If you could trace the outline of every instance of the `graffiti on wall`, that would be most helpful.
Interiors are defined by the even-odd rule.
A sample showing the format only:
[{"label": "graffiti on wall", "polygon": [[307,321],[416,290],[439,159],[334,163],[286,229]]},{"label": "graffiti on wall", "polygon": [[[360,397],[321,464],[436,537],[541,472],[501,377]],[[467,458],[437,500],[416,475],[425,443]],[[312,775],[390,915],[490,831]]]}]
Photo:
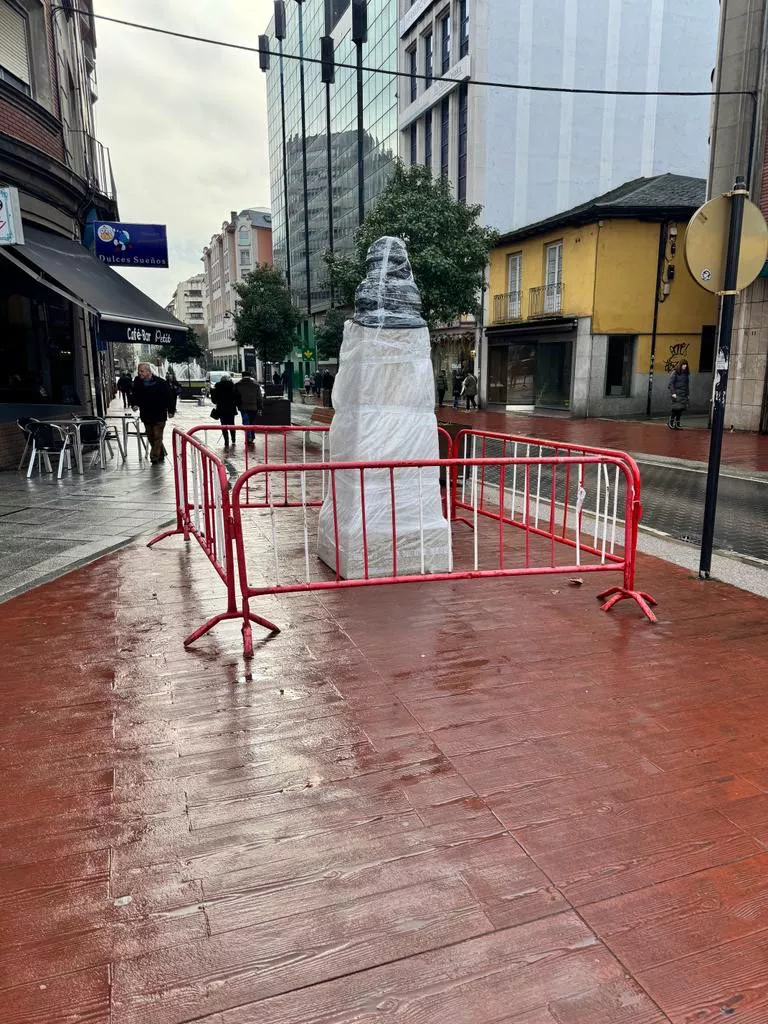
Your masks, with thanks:
[{"label": "graffiti on wall", "polygon": [[684,342],[669,345],[669,353],[665,363],[665,372],[670,373],[674,371],[681,361],[688,359],[690,343]]}]

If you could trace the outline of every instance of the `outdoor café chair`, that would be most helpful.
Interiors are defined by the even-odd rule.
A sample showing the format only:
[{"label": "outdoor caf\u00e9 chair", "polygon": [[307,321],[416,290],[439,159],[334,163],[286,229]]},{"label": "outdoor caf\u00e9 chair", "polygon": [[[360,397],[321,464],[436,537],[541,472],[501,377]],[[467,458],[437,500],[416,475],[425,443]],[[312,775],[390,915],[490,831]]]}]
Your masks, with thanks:
[{"label": "outdoor caf\u00e9 chair", "polygon": [[57,478],[61,479],[65,463],[68,469],[72,469],[72,437],[70,433],[57,425],[33,420],[29,423],[28,428],[31,434],[31,449],[27,474],[27,478],[31,478],[37,460],[38,472],[42,475],[43,465],[47,472],[52,472],[51,454],[58,455],[58,463]]}]

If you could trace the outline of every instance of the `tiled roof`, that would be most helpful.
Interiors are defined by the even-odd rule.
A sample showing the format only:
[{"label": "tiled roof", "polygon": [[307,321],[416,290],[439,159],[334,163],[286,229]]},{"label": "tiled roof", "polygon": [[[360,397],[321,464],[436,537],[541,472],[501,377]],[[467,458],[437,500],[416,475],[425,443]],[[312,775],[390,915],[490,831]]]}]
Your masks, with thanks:
[{"label": "tiled roof", "polygon": [[689,217],[704,203],[706,196],[706,180],[668,173],[650,178],[639,178],[624,184],[589,201],[546,219],[501,235],[500,242],[505,243],[540,233],[561,226],[589,223],[601,218],[622,217]]}]

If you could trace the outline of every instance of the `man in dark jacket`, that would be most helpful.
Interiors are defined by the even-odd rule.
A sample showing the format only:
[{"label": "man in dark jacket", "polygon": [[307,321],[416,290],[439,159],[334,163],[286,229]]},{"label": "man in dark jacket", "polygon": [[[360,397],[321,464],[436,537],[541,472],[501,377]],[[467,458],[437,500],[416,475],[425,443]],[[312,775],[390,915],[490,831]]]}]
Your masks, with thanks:
[{"label": "man in dark jacket", "polygon": [[[243,424],[250,425],[256,424],[261,416],[263,405],[263,395],[261,387],[246,369],[236,387],[237,405],[240,410]],[[254,433],[249,431],[247,435],[247,443],[252,444],[254,440]]]},{"label": "man in dark jacket", "polygon": [[117,386],[118,391],[122,397],[125,408],[128,408],[130,404],[130,396],[132,388],[132,381],[130,376],[127,372],[123,372],[118,379]]},{"label": "man in dark jacket", "polygon": [[687,410],[690,394],[690,369],[688,361],[684,359],[675,369],[671,375],[668,385],[668,389],[671,393],[672,405],[668,425],[670,429],[681,429],[681,415]]},{"label": "man in dark jacket", "polygon": [[138,372],[133,384],[131,403],[133,410],[138,409],[140,417],[145,426],[147,437],[150,444],[150,461],[155,465],[165,458],[165,450],[163,444],[163,434],[167,418],[175,416],[177,397],[165,380],[155,375],[150,364],[142,361],[138,367]]}]

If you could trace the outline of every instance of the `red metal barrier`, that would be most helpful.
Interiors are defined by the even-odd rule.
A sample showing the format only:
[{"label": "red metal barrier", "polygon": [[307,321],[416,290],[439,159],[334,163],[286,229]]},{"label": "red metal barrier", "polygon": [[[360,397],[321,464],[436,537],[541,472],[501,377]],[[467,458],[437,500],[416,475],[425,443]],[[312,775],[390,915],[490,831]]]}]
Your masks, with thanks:
[{"label": "red metal barrier", "polygon": [[[393,584],[496,577],[618,571],[623,574],[623,586],[610,588],[603,596],[606,611],[624,597],[636,601],[650,621],[656,621],[650,606],[656,604],[650,596],[633,590],[635,555],[635,478],[628,457],[598,454],[575,457],[470,459],[337,463],[304,463],[255,467],[240,475],[232,491],[233,522],[242,600],[244,649],[247,657],[253,655],[250,600],[263,595]],[[412,502],[413,471],[421,473],[445,469],[449,473],[454,497],[452,514],[449,518],[445,571],[424,572],[424,534],[421,538],[421,572],[398,572],[398,471],[410,471],[409,498]],[[280,537],[276,503],[269,504],[274,582],[250,580],[243,514],[248,484],[255,477],[269,477],[275,474],[298,478],[302,499],[302,520],[289,528],[287,541]],[[366,474],[389,473],[391,497],[391,573],[373,576],[369,571],[370,546],[367,537]],[[362,578],[343,579],[339,570],[339,514],[336,501],[338,475],[353,474],[360,498],[359,520],[362,524]],[[323,476],[328,476],[337,552],[335,571],[322,565],[310,549],[310,515],[319,502],[315,499]],[[597,504],[596,533],[601,542],[584,543],[584,475],[593,467],[613,495],[618,494],[618,480],[624,481],[625,546],[618,552],[618,500],[605,497]],[[461,552],[471,564],[463,569],[455,561],[453,524],[458,508],[472,511],[473,536],[470,553]],[[551,473],[549,511],[545,522],[534,508],[532,472],[540,479],[543,467]],[[565,511],[562,521],[556,516],[558,471],[562,480],[575,480],[577,507],[569,527],[570,493],[566,487],[562,501]],[[492,519],[499,527],[492,530],[490,565],[482,565],[480,554],[482,526]],[[513,504],[521,494],[523,505],[520,519],[506,511],[510,492]],[[470,474],[471,498],[458,498],[458,482]],[[575,560],[558,561],[558,555],[575,551]],[[513,543],[520,533],[505,526],[519,527],[523,532],[523,544]],[[507,481],[521,475],[521,489],[515,480],[511,491]],[[609,472],[615,473],[614,486],[609,481]],[[265,494],[275,493],[266,482]],[[277,625],[261,622],[275,632]],[[495,493],[497,508],[491,508]]]},{"label": "red metal barrier", "polygon": [[[468,428],[460,431],[454,440],[453,451],[454,458],[487,458],[492,447],[501,449],[492,453],[496,457],[561,457],[582,458],[589,456],[614,459],[623,466],[632,487],[627,486],[625,498],[624,531],[630,534],[629,544],[625,541],[626,556],[623,587],[614,587],[598,596],[606,612],[620,601],[628,598],[636,600],[635,573],[639,523],[642,516],[640,470],[634,459],[623,451]],[[616,525],[619,490],[618,469],[613,485],[598,468],[595,491],[594,536],[597,544],[601,514],[603,518],[603,553],[605,553],[605,524],[610,514],[613,531]],[[563,503],[561,530],[556,529],[555,517],[557,468],[552,471],[550,498],[550,520],[543,534],[535,522],[534,532],[551,538],[553,543],[573,544],[568,535],[570,506],[567,500]],[[462,487],[463,495],[459,498],[459,474],[454,474],[452,491],[453,517],[465,522],[457,514],[457,510],[469,508],[463,500],[467,486]],[[485,470],[479,482],[479,515],[497,518],[494,512],[485,510]],[[656,621],[652,611],[642,603],[655,604],[647,595],[640,594],[640,605],[651,621]],[[578,517],[577,529],[582,527],[585,501],[581,500],[573,514]],[[571,488],[571,469],[569,465],[565,470],[564,489],[567,497]],[[530,524],[522,519],[515,521],[514,516],[506,522],[530,530]],[[579,474],[578,489],[583,492],[586,481],[583,467]],[[537,474],[537,506],[540,495],[541,468]],[[613,489],[613,509],[611,514],[608,504],[611,485]],[[530,484],[529,473],[525,481]]]},{"label": "red metal barrier", "polygon": [[[246,472],[253,466],[324,461],[330,455],[328,437],[330,427],[326,425],[296,426],[283,425],[273,426],[247,425],[231,425],[225,429],[234,431],[239,442],[229,454],[231,458],[242,458],[242,466],[238,464],[237,470]],[[253,508],[280,507],[285,508],[300,507],[301,503],[297,495],[289,493],[288,479],[283,473],[283,480],[268,494],[266,488],[269,477],[264,478],[264,490],[260,492],[254,484],[247,488],[245,507]],[[222,425],[211,423],[196,426],[189,429],[188,434],[202,440],[209,449],[221,441]],[[247,437],[253,437],[253,442],[248,444]],[[316,504],[323,504],[321,497]],[[317,435],[317,441],[311,435]]]},{"label": "red metal barrier", "polygon": [[[182,534],[186,543],[194,536],[226,587],[227,606],[225,611],[209,619],[184,640],[184,645],[189,646],[221,621],[243,618],[243,612],[237,606],[234,558],[234,544],[229,481],[227,471],[222,461],[203,444],[175,427],[172,434],[172,444],[177,523],[175,528],[164,531],[152,538],[146,546],[151,547],[167,537]],[[268,621],[250,614],[249,620],[270,628]]]}]

